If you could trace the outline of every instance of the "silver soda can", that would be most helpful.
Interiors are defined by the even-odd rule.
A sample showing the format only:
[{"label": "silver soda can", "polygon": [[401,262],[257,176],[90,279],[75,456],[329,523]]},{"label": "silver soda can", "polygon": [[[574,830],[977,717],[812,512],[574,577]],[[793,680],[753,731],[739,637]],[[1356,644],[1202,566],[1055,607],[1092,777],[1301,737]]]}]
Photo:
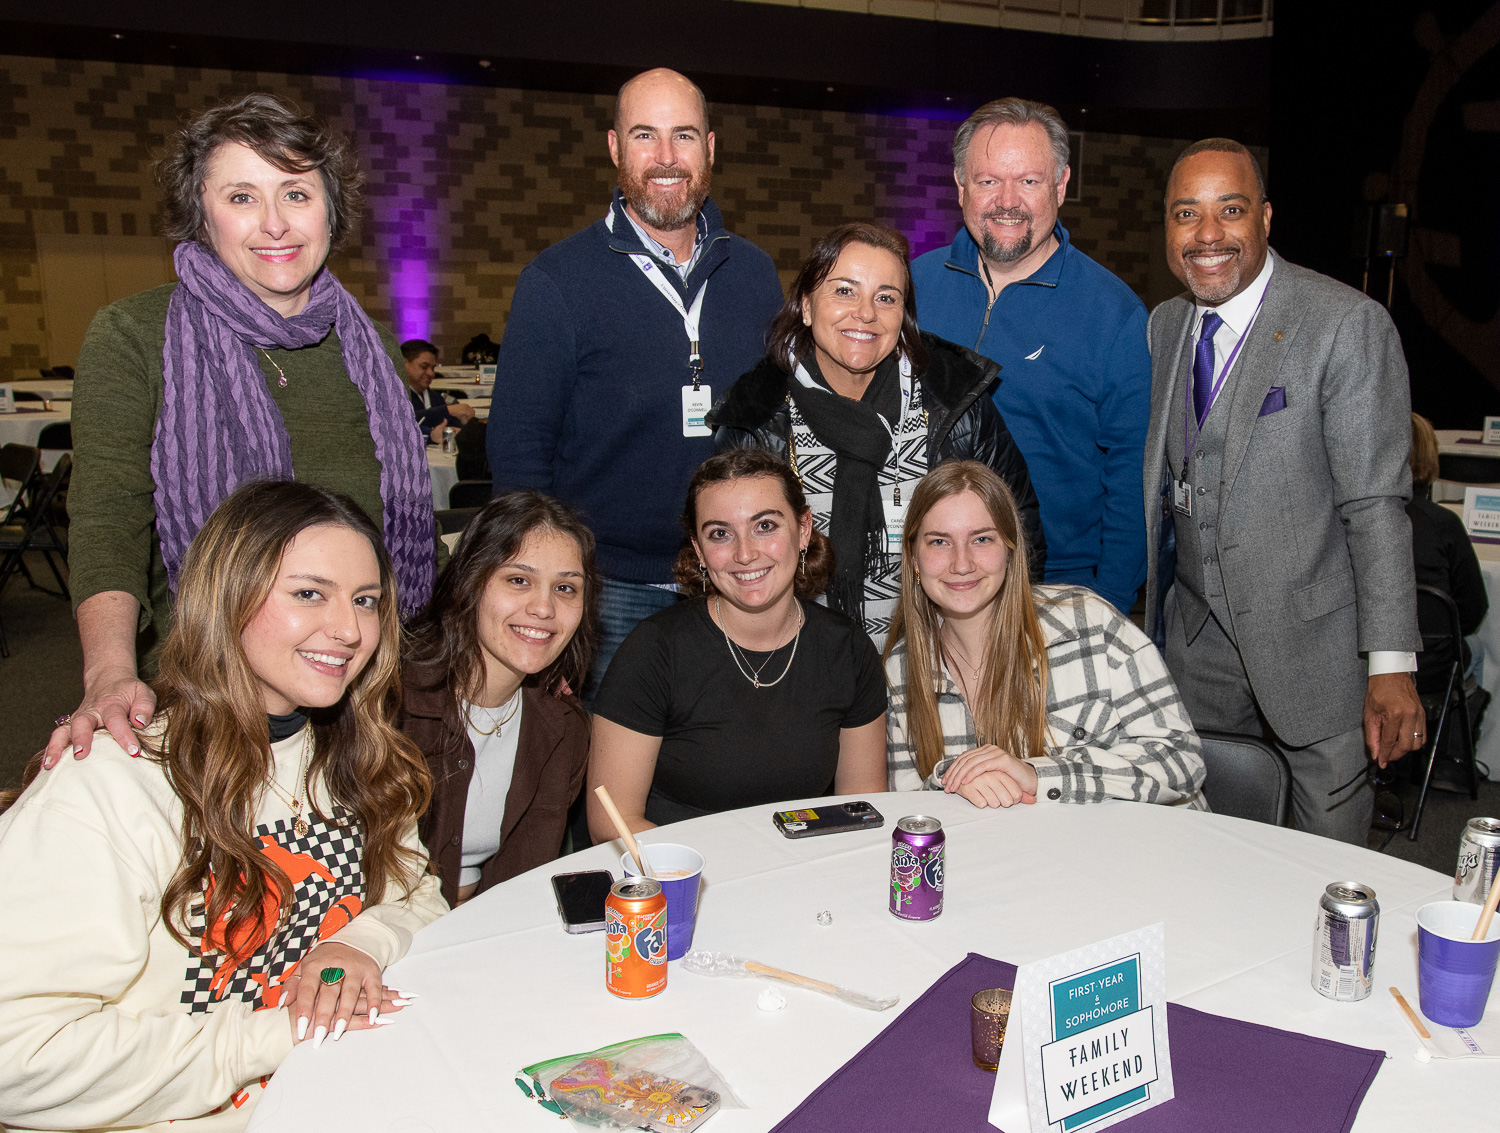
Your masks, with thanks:
[{"label": "silver soda can", "polygon": [[456,430],[450,426],[443,429],[441,449],[444,453],[451,454],[456,452]]},{"label": "silver soda can", "polygon": [[1337,1001],[1356,1001],[1365,999],[1371,994],[1379,915],[1375,891],[1369,886],[1351,882],[1339,882],[1328,885],[1321,899],[1315,929],[1311,984],[1320,994]]},{"label": "silver soda can", "polygon": [[1500,860],[1500,820],[1480,817],[1469,820],[1460,842],[1452,899],[1483,905],[1486,900]]},{"label": "silver soda can", "polygon": [[890,880],[890,912],[899,918],[917,921],[933,920],[941,914],[944,900],[945,838],[940,819],[920,815],[905,817],[898,821],[893,832]]}]

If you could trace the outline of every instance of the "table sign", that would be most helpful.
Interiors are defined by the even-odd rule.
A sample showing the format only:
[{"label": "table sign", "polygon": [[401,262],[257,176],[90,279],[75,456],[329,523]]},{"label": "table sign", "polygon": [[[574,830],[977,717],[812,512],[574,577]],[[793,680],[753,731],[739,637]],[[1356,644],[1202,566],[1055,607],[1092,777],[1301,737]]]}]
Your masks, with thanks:
[{"label": "table sign", "polygon": [[479,380],[481,383],[488,382],[492,383],[496,380],[497,370],[497,364],[482,364],[478,367],[479,373]]},{"label": "table sign", "polygon": [[1500,490],[1470,486],[1465,489],[1463,516],[1466,529],[1470,535],[1500,534]]},{"label": "table sign", "polygon": [[1494,416],[1485,416],[1481,443],[1488,445],[1500,445],[1500,417]]},{"label": "table sign", "polygon": [[1167,1028],[1164,927],[1159,924],[1018,967],[1011,1011],[988,1116],[990,1124],[1009,1133],[1071,1133],[1100,1130],[1174,1098]]},{"label": "table sign", "polygon": [[0,384],[0,413],[17,413],[17,407],[12,386],[8,384]]}]

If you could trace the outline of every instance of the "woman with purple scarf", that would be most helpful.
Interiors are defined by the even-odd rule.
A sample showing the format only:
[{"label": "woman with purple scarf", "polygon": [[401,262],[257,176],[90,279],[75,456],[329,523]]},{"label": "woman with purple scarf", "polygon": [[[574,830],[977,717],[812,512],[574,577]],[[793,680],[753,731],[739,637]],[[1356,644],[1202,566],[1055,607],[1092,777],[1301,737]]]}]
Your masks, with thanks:
[{"label": "woman with purple scarf", "polygon": [[323,265],[330,251],[348,237],[360,210],[362,181],[349,140],[267,94],[253,94],[207,110],[181,129],[156,172],[165,197],[166,233],[180,241],[173,258],[180,281],[112,303],[96,315],[79,354],[72,419],[76,463],[69,495],[71,584],[84,660],[84,701],[51,735],[45,758],[50,767],[67,751],[86,755],[95,729],[103,727],[133,756],[140,750],[134,731],[152,719],[156,701],[146,684],[170,622],[178,574],[188,545],[211,513],[238,485],[255,480],[298,480],[345,493],[376,518],[397,575],[403,617],[421,608],[430,596],[436,571],[434,514],[423,440],[413,425],[397,346]]}]

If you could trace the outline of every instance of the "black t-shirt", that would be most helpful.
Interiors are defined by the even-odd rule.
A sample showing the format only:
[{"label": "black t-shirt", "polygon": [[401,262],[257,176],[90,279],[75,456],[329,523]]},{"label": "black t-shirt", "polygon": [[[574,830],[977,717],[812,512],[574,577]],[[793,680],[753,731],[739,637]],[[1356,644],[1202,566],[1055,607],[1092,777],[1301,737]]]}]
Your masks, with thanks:
[{"label": "black t-shirt", "polygon": [[[886,687],[879,655],[865,632],[844,616],[811,602],[802,603],[805,621],[790,670],[781,682],[756,689],[737,667],[722,632],[710,617],[706,599],[695,599],[665,609],[640,622],[616,652],[598,692],[594,712],[637,733],[663,737],[644,817],[658,825],[731,809],[829,794],[838,762],[840,730],[870,724],[886,710]],[[745,651],[750,670],[760,667],[762,680],[774,680],[786,666],[790,645],[770,654]]]}]

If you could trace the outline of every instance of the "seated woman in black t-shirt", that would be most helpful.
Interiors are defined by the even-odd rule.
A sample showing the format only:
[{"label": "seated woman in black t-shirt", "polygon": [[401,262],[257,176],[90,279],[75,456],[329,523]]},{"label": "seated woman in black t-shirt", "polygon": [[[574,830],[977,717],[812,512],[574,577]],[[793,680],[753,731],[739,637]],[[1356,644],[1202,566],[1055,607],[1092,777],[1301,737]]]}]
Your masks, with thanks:
[{"label": "seated woman in black t-shirt", "polygon": [[863,629],[849,619],[811,601],[825,586],[833,565],[826,538],[815,531],[800,483],[785,461],[761,450],[739,449],[712,458],[699,469],[690,485],[684,523],[691,544],[679,559],[677,577],[692,598],[644,619],[618,649],[596,696],[587,802],[590,831],[597,841],[616,835],[592,788],[605,785],[633,832],[717,811],[826,795],[885,791],[885,682],[878,654]]}]

